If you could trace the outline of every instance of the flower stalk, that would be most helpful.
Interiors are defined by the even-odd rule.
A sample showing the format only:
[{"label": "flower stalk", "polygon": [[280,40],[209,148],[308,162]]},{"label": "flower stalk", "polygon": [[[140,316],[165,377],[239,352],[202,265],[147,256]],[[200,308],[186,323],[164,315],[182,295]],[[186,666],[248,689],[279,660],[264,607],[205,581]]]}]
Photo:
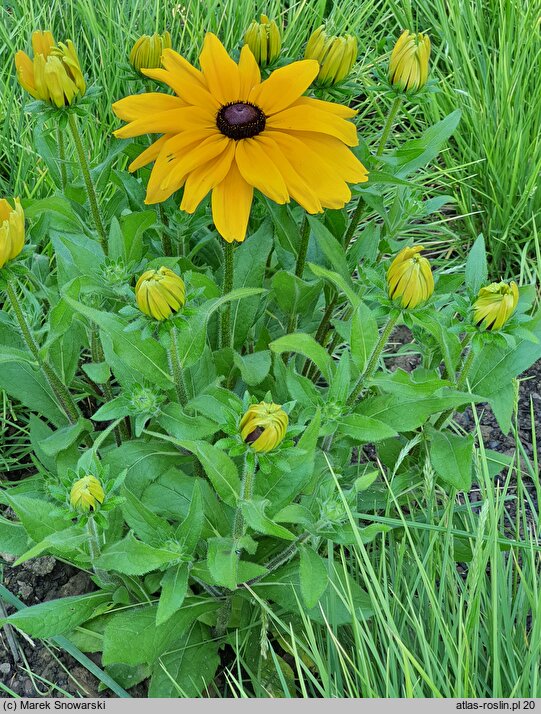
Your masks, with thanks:
[{"label": "flower stalk", "polygon": [[45,378],[49,384],[56,398],[59,405],[65,414],[68,420],[71,424],[75,424],[81,415],[77,406],[67,387],[62,381],[53,368],[47,361],[42,358],[39,348],[33,336],[25,317],[15,288],[12,282],[8,280],[6,283],[6,292],[11,304],[23,338],[29,350],[36,360]]},{"label": "flower stalk", "polygon": [[[223,297],[232,291],[234,282],[234,257],[233,253],[234,249],[233,243],[224,241],[223,247],[224,253],[224,260]],[[231,325],[231,307],[229,301],[223,308],[221,316],[221,348],[227,347],[231,347],[232,340]]]},{"label": "flower stalk", "polygon": [[168,350],[169,364],[172,376],[174,381],[176,393],[180,404],[183,406],[187,405],[188,399],[182,365],[179,358],[178,335],[175,327],[171,325],[170,334],[170,345]]},{"label": "flower stalk", "polygon": [[107,255],[108,251],[106,230],[101,216],[96,192],[90,171],[90,168],[77,122],[74,113],[68,112],[68,122],[73,139],[81,170],[93,219],[103,251]]},{"label": "flower stalk", "polygon": [[310,227],[307,215],[305,215],[301,229],[301,239],[296,265],[295,275],[300,278],[303,276],[309,242],[310,232]]},{"label": "flower stalk", "polygon": [[381,354],[387,343],[392,331],[396,324],[400,313],[396,312],[390,316],[384,328],[381,333],[378,341],[375,346],[364,371],[359,378],[347,401],[347,405],[352,407],[362,393],[366,380],[370,378],[377,367]]},{"label": "flower stalk", "polygon": [[[456,387],[459,391],[463,389],[466,383],[468,375],[472,365],[475,354],[471,346],[470,346],[467,353],[461,370],[456,382]],[[455,409],[451,409],[444,412],[439,416],[434,425],[435,430],[443,427],[449,419],[454,413]]]},{"label": "flower stalk", "polygon": [[167,227],[165,213],[162,205],[160,203],[158,206],[158,211],[161,224],[161,239],[162,249],[164,256],[168,257],[172,257],[172,245],[170,237],[167,232]]},{"label": "flower stalk", "polygon": [[397,113],[402,101],[402,96],[399,95],[395,98],[393,103],[388,114],[380,140],[376,154],[376,156],[381,156],[385,147]]},{"label": "flower stalk", "polygon": [[64,193],[67,186],[67,178],[66,161],[65,148],[64,135],[61,127],[57,124],[57,143],[58,151],[59,167],[61,183],[61,188]]}]

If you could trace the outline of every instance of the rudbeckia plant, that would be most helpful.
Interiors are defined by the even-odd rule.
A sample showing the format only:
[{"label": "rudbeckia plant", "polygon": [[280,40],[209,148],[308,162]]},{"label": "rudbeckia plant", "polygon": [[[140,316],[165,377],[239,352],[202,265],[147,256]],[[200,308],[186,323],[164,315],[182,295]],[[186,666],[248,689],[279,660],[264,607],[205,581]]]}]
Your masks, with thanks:
[{"label": "rudbeckia plant", "polygon": [[[74,121],[89,112],[88,47],[56,42],[48,31],[33,37],[33,57],[17,55],[17,77],[50,127],[71,127],[82,180],[64,182],[48,156],[43,184],[20,183],[22,199],[0,198],[0,389],[28,412],[24,431],[32,478],[0,490],[0,502],[10,508],[10,520],[0,518],[0,550],[13,553],[16,567],[38,554],[50,554],[90,575],[91,592],[32,606],[3,619],[32,637],[66,637],[100,657],[109,683],[114,672],[123,686],[145,680],[151,697],[200,696],[236,656],[245,684],[260,693],[257,677],[271,660],[287,665],[288,654],[274,631],[275,621],[293,627],[301,612],[309,626],[339,633],[351,621],[341,594],[364,622],[373,616],[373,591],[346,562],[340,576],[335,564],[347,548],[387,548],[391,538],[403,545],[403,506],[416,518],[416,505],[428,501],[434,514],[471,487],[477,462],[475,436],[449,426],[458,409],[490,403],[503,429],[511,422],[513,380],[541,355],[541,313],[532,311],[533,290],[511,281],[491,283],[482,237],[450,267],[441,239],[443,197],[430,195],[439,175],[434,166],[461,118],[457,111],[410,137],[393,129],[399,102],[416,102],[425,90],[430,47],[426,37],[401,37],[397,51],[372,58],[371,43],[348,28],[307,30],[294,25],[266,19],[247,27],[249,16],[235,36],[201,35],[193,54],[177,24],[166,35],[150,37],[155,28],[141,27],[130,57],[135,70],[104,92],[115,99],[97,125],[104,138],[85,149]],[[354,80],[390,58],[390,66],[369,94]],[[415,355],[415,366],[404,370],[396,358],[405,350]],[[444,533],[462,538],[463,525],[450,518]],[[391,95],[396,104],[380,124],[380,103]],[[119,65],[126,62],[133,36],[116,52]],[[351,71],[358,57],[370,57],[369,65]],[[40,194],[56,181],[51,197]],[[319,677],[309,658],[310,677]],[[291,696],[300,694],[293,677]]]}]

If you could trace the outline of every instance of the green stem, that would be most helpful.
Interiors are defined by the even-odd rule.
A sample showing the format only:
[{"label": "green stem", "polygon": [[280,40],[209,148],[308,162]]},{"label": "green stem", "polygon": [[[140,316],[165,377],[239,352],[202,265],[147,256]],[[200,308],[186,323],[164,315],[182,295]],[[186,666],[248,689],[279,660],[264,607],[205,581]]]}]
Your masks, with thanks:
[{"label": "green stem", "polygon": [[400,313],[397,312],[389,317],[388,321],[382,331],[378,341],[375,346],[365,369],[359,378],[347,401],[347,406],[353,406],[359,397],[365,384],[366,380],[370,378],[377,367],[381,354],[399,317]]},{"label": "green stem", "polygon": [[184,378],[183,369],[179,358],[178,337],[176,328],[171,325],[170,334],[170,340],[171,340],[168,352],[170,370],[174,381],[178,400],[183,407],[187,404],[188,400],[187,392]]},{"label": "green stem", "polygon": [[385,123],[376,154],[376,156],[380,156],[383,152],[391,130],[398,110],[402,101],[402,96],[397,96],[394,101],[391,107]]},{"label": "green stem", "polygon": [[258,582],[269,574],[276,570],[294,556],[298,549],[298,547],[308,540],[311,534],[308,532],[304,532],[299,536],[286,548],[266,564],[263,566],[267,569],[266,573],[251,579],[242,584],[242,587],[250,586]]},{"label": "green stem", "polygon": [[[463,366],[456,383],[457,390],[460,390],[464,387],[475,355],[473,349],[470,347],[466,356]],[[438,429],[444,426],[447,421],[453,414],[455,410],[453,408],[442,413],[435,423],[433,428]]]},{"label": "green stem", "polygon": [[[256,466],[255,457],[251,461],[246,454],[239,498],[241,501],[252,500]],[[233,540],[238,541],[244,534],[244,519],[240,505],[238,505],[235,514],[233,526]]]},{"label": "green stem", "polygon": [[[234,258],[233,254],[234,248],[233,243],[224,241],[223,247],[224,251],[224,268],[223,289],[222,293],[224,296],[233,290],[234,277]],[[231,327],[231,306],[229,302],[223,306],[221,317],[221,348],[227,347],[231,347],[232,340]]]},{"label": "green stem", "polygon": [[64,132],[60,125],[57,125],[57,141],[59,162],[59,166],[61,182],[61,188],[63,192],[65,192],[67,184],[66,156],[65,153]]},{"label": "green stem", "polygon": [[34,338],[27,322],[14,286],[9,279],[6,284],[6,292],[11,304],[24,340],[28,348],[36,360],[45,378],[49,384],[60,406],[64,412],[70,423],[75,424],[81,415],[77,406],[67,387],[62,381],[53,368],[42,358],[39,347]]},{"label": "green stem", "polygon": [[310,232],[310,227],[307,215],[305,215],[301,229],[301,239],[296,265],[295,275],[300,278],[303,276],[309,242]]},{"label": "green stem", "polygon": [[160,221],[162,225],[161,232],[161,239],[162,249],[164,256],[168,257],[172,257],[172,245],[170,237],[168,234],[165,213],[161,204],[158,204],[158,210]]},{"label": "green stem", "polygon": [[[90,341],[92,361],[95,363],[99,363],[103,362],[105,358],[102,346],[97,329],[92,329]],[[123,440],[128,440],[130,436],[129,428],[127,418],[124,418],[114,430],[115,440],[118,446],[122,445]],[[99,385],[107,401],[111,401],[114,397],[109,378],[105,383]]]},{"label": "green stem", "polygon": [[89,551],[92,567],[96,576],[101,580],[104,585],[115,585],[116,581],[105,570],[95,567],[95,562],[101,553],[101,544],[97,528],[93,516],[89,515],[87,523],[87,527]]},{"label": "green stem", "polygon": [[101,216],[96,192],[91,175],[89,163],[85,151],[82,139],[75,116],[72,112],[68,112],[68,120],[80,166],[93,219],[103,251],[107,256],[107,237],[105,228]]}]

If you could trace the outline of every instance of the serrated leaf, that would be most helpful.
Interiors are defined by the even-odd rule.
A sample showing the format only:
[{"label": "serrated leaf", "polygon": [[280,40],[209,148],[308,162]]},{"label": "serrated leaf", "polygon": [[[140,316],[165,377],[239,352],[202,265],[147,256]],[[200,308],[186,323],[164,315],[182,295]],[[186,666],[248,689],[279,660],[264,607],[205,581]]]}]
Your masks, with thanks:
[{"label": "serrated leaf", "polygon": [[189,563],[180,563],[168,569],[162,578],[161,583],[162,588],[156,616],[156,623],[158,626],[169,620],[172,615],[181,608],[186,596],[188,585]]},{"label": "serrated leaf", "polygon": [[107,571],[111,570],[128,575],[142,575],[162,567],[178,559],[179,554],[162,548],[156,548],[136,539],[130,532],[125,538],[109,546],[95,561],[95,566]]}]

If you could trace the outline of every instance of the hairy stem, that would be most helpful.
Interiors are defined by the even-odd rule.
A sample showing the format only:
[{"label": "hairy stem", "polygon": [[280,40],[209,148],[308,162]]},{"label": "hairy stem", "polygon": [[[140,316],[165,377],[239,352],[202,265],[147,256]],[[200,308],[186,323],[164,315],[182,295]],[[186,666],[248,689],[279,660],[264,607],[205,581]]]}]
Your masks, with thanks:
[{"label": "hairy stem", "polygon": [[347,401],[347,406],[353,406],[361,394],[365,384],[366,380],[370,378],[377,367],[381,354],[398,319],[400,313],[396,313],[390,316],[388,321],[383,329],[370,357],[365,369],[359,378]]},{"label": "hairy stem", "polygon": [[67,417],[69,422],[73,424],[77,423],[80,416],[80,412],[68,388],[62,381],[53,368],[46,360],[42,358],[39,347],[34,338],[27,322],[15,288],[12,282],[8,280],[6,284],[6,292],[11,304],[23,338],[28,348],[36,360],[44,376],[51,388],[59,405]]},{"label": "hairy stem", "polygon": [[386,144],[396,116],[398,110],[402,101],[402,96],[397,96],[392,104],[384,126],[376,154],[378,157],[382,154]]},{"label": "hairy stem", "polygon": [[65,150],[64,133],[62,128],[57,124],[57,142],[58,152],[59,166],[61,182],[61,188],[64,193],[67,186],[67,180],[66,159]]},{"label": "hairy stem", "polygon": [[[93,329],[91,333],[90,343],[92,359],[93,363],[99,363],[103,362],[105,358],[99,334],[97,329]],[[123,440],[129,440],[130,433],[127,418],[125,417],[114,430],[115,440],[118,446],[122,445]],[[107,401],[111,401],[114,397],[109,378],[105,383],[99,385]]]},{"label": "hairy stem", "polygon": [[241,587],[250,586],[258,582],[287,562],[290,558],[294,556],[298,549],[311,535],[309,532],[304,532],[299,536],[285,549],[263,566],[268,570],[265,574],[253,578],[243,583]]},{"label": "hairy stem", "polygon": [[170,346],[168,352],[170,370],[174,381],[176,393],[180,404],[183,406],[187,405],[188,399],[183,370],[179,357],[178,338],[176,327],[172,326],[170,332]]},{"label": "hairy stem", "polygon": [[161,230],[161,241],[163,254],[167,257],[171,257],[173,253],[171,240],[169,234],[168,236],[166,219],[164,210],[161,204],[158,204],[158,210],[160,221],[162,225]]},{"label": "hairy stem", "polygon": [[[461,390],[465,385],[474,357],[473,349],[470,347],[466,355],[463,366],[456,383],[457,390]],[[454,413],[455,409],[449,409],[441,414],[436,421],[434,425],[435,430],[443,427],[448,420]]]},{"label": "hairy stem", "polygon": [[84,182],[92,216],[99,238],[103,250],[106,256],[108,251],[106,230],[101,216],[96,192],[92,178],[89,165],[82,139],[75,116],[72,112],[68,112],[68,120]]},{"label": "hairy stem", "polygon": [[301,240],[296,264],[295,275],[300,278],[303,276],[309,242],[310,232],[310,227],[307,215],[305,215],[301,229]]},{"label": "hairy stem", "polygon": [[[224,268],[223,289],[222,293],[224,296],[233,290],[234,277],[234,259],[233,255],[234,247],[232,243],[224,241],[223,247],[224,251]],[[223,306],[221,316],[221,348],[227,347],[231,347],[232,340],[231,327],[231,304],[228,302]]]}]

